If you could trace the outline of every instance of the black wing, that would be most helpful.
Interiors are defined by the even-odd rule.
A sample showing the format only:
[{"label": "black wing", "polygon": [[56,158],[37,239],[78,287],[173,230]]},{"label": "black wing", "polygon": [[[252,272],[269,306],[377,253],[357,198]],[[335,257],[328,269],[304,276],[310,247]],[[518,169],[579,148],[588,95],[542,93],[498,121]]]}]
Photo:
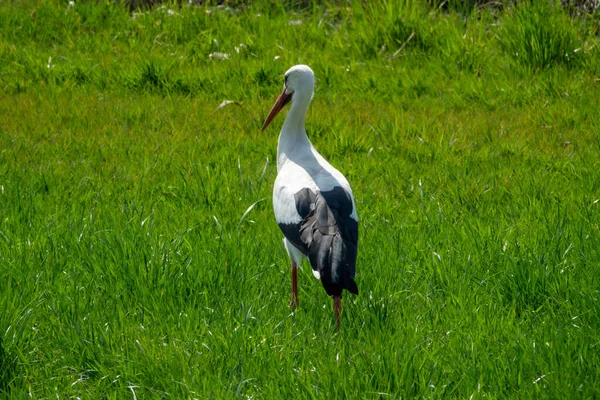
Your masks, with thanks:
[{"label": "black wing", "polygon": [[295,194],[296,208],[303,221],[298,224],[280,224],[280,227],[288,240],[292,243],[309,258],[313,270],[319,272],[321,281],[328,295],[335,296],[340,296],[344,289],[358,295],[358,288],[354,280],[355,276],[358,241],[358,222],[350,216],[353,210],[352,197],[340,185],[328,192],[314,192],[308,189],[304,189]]}]

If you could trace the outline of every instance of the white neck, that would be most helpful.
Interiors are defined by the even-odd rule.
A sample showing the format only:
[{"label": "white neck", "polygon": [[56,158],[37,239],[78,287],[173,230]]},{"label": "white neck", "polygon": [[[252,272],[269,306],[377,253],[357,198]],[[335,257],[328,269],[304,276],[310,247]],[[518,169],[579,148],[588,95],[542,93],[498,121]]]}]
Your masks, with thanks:
[{"label": "white neck", "polygon": [[291,106],[280,133],[278,141],[278,152],[277,156],[278,170],[288,158],[293,156],[295,152],[305,151],[312,146],[307,136],[305,128],[305,123],[306,115],[312,96],[307,96],[297,92],[294,95]]}]

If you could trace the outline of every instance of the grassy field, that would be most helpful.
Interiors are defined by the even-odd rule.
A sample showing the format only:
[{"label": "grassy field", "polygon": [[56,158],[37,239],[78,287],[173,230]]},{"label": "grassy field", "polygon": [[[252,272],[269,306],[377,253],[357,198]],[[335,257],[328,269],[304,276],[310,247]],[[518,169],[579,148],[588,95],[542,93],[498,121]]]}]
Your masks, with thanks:
[{"label": "grassy field", "polygon": [[[598,398],[600,394],[600,64],[597,15],[572,17],[550,2],[503,8],[426,7],[407,2],[253,6],[236,8],[164,5],[133,13],[110,2],[50,1],[0,2],[0,398],[295,398]],[[259,129],[281,88],[284,70],[297,63],[310,64],[318,79],[307,126],[314,145],[350,179],[357,201],[361,229],[357,280],[360,296],[345,295],[341,334],[336,335],[331,302],[306,265],[299,275],[300,307],[290,314],[290,269],[270,203],[280,116],[265,133]],[[225,99],[236,102],[216,110]]]}]

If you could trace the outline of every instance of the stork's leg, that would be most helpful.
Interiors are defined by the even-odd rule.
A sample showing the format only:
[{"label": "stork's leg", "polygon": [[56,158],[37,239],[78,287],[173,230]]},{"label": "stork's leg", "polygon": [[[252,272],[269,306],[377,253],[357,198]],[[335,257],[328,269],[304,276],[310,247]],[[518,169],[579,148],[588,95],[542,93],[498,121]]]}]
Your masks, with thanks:
[{"label": "stork's leg", "polygon": [[292,297],[291,301],[290,306],[293,312],[295,310],[299,302],[298,299],[297,276],[297,265],[293,260],[292,263]]},{"label": "stork's leg", "polygon": [[338,333],[340,331],[341,325],[340,319],[341,307],[341,296],[334,296],[334,300],[333,307],[335,315]]}]

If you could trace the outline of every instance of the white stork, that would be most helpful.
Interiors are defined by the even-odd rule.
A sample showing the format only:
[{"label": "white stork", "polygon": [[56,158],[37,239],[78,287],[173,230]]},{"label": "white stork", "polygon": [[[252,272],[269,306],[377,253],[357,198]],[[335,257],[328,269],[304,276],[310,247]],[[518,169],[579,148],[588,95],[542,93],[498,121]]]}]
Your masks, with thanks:
[{"label": "white stork", "polygon": [[291,101],[292,105],[281,130],[278,141],[277,160],[278,174],[274,184],[273,203],[276,220],[284,235],[283,244],[292,262],[292,299],[290,305],[293,311],[298,304],[297,267],[305,256],[310,260],[314,276],[321,281],[328,295],[335,297],[333,306],[338,330],[340,326],[341,299],[343,288],[358,295],[358,288],[354,280],[355,276],[358,239],[358,219],[352,191],[346,178],[320,155],[307,137],[305,126],[306,113],[313,96],[314,73],[307,65],[297,65],[286,71],[284,87],[262,126],[263,131],[284,106]]}]

